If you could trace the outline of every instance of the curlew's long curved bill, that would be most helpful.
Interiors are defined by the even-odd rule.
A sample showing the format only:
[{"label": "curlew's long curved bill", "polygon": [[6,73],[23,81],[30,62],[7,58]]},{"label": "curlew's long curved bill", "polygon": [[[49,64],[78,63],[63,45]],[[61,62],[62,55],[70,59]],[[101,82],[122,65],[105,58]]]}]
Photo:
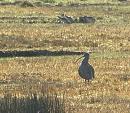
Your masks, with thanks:
[{"label": "curlew's long curved bill", "polygon": [[84,57],[82,56],[75,61],[76,62],[80,59]]}]

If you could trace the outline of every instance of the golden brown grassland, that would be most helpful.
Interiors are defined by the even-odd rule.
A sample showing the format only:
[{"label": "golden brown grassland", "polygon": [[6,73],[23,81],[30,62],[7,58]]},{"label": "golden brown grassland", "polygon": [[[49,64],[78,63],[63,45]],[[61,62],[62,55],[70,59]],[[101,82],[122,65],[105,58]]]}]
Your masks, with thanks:
[{"label": "golden brown grassland", "polygon": [[0,94],[13,93],[23,96],[28,94],[32,92],[38,93],[46,91],[55,92],[60,95],[65,94],[67,106],[72,112],[77,113],[129,113],[130,111],[130,54],[130,33],[129,14],[130,6],[120,5],[105,6],[95,5],[97,6],[79,7],[78,9],[73,7],[54,7],[50,8],[46,7],[39,8],[23,8],[12,6],[8,7],[4,6],[0,7],[0,16],[11,16],[42,15],[46,15],[52,18],[64,12],[68,15],[76,16],[87,15],[94,16],[98,21],[94,24],[76,24],[66,25],[50,23],[43,24],[37,23],[39,24],[5,23],[0,23],[0,50],[32,50],[36,49],[59,50],[82,51],[86,51],[90,49],[96,52],[91,55],[90,63],[94,66],[95,70],[95,79],[89,84],[85,85],[83,80],[79,77],[77,71],[79,63],[74,63],[79,56],[70,56],[44,57],[31,57],[21,58],[23,57],[15,58],[1,58],[0,63]]}]

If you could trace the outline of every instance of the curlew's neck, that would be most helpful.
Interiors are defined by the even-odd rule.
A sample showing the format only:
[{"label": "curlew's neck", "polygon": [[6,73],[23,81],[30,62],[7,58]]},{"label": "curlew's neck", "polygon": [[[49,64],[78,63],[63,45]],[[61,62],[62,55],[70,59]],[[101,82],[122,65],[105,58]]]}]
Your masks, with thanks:
[{"label": "curlew's neck", "polygon": [[82,62],[83,64],[87,64],[89,59],[88,57],[85,57]]}]

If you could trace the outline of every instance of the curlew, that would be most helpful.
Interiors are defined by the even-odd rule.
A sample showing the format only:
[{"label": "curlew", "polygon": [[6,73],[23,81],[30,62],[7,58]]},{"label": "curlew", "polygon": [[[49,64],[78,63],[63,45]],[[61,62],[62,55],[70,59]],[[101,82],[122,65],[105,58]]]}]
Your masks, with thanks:
[{"label": "curlew", "polygon": [[78,59],[77,60],[76,62],[83,57],[84,57],[84,58],[79,67],[78,72],[80,77],[84,79],[85,79],[85,84],[87,80],[88,82],[92,79],[94,78],[94,69],[92,65],[90,65],[88,61],[89,61],[89,53],[85,53],[83,56]]}]

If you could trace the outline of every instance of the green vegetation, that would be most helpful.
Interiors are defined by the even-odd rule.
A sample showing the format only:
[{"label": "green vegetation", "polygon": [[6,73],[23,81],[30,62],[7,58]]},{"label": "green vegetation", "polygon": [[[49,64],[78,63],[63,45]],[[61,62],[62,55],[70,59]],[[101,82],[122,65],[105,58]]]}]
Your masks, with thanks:
[{"label": "green vegetation", "polygon": [[41,0],[42,2],[49,3],[55,3],[57,1],[53,0]]},{"label": "green vegetation", "polygon": [[[61,3],[59,2],[68,3],[116,3],[119,1],[117,0],[99,0],[101,1],[97,0],[63,0],[65,1],[61,0],[29,0],[27,1],[36,2],[41,1],[47,3]],[[2,0],[0,1],[13,2],[18,0]]]}]

